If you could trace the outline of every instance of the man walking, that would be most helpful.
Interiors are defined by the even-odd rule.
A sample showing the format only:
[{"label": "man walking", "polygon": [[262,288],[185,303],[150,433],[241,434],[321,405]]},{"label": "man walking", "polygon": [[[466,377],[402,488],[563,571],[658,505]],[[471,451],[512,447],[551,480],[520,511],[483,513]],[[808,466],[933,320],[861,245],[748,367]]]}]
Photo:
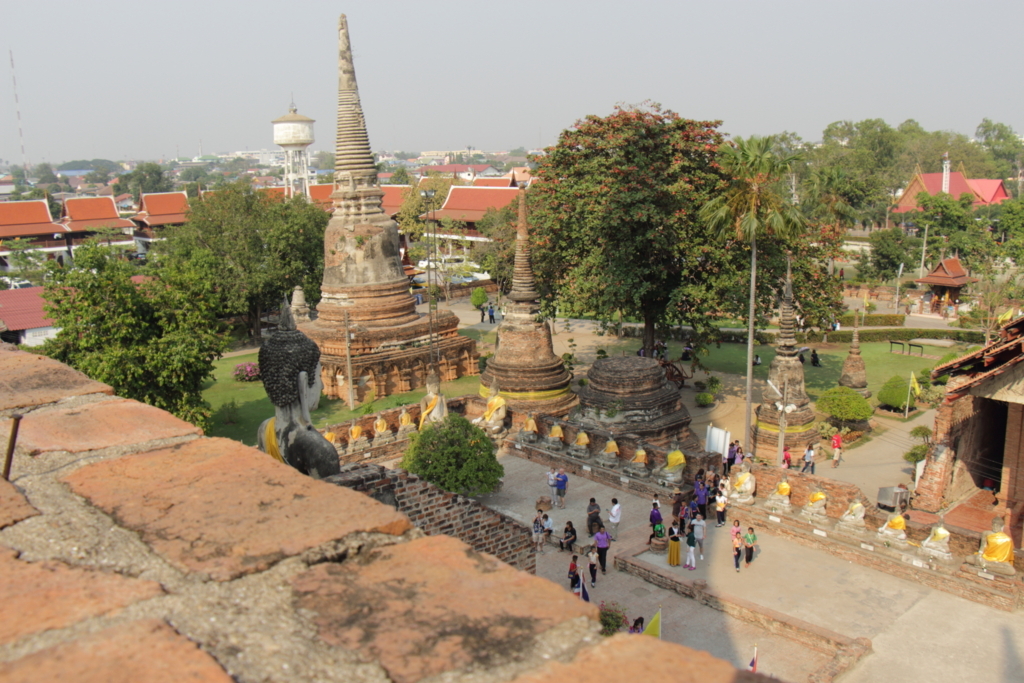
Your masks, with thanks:
[{"label": "man walking", "polygon": [[697,546],[699,549],[700,559],[703,560],[703,545],[706,533],[706,523],[702,515],[698,514],[695,520],[691,521],[691,526]]},{"label": "man walking", "polygon": [[609,512],[609,522],[611,526],[611,540],[616,541],[618,534],[619,524],[621,520],[621,507],[616,497],[611,499],[612,506]]},{"label": "man walking", "polygon": [[702,479],[695,482],[695,496],[698,506],[699,513],[702,515],[706,515],[707,511],[707,487],[704,481]]},{"label": "man walking", "polygon": [[564,509],[565,505],[565,499],[568,482],[568,477],[566,474],[564,469],[559,469],[558,473],[556,476],[556,494],[558,502],[558,507]]},{"label": "man walking", "polygon": [[490,325],[495,323],[494,309],[493,304],[489,304],[487,309],[489,321]]},{"label": "man walking", "polygon": [[815,455],[813,447],[813,443],[809,443],[803,457],[804,463],[801,472],[802,473],[809,471],[812,475],[815,474]]},{"label": "man walking", "polygon": [[601,510],[600,505],[596,503],[596,499],[591,497],[587,509],[587,524],[588,536],[593,537],[601,526],[600,512]]},{"label": "man walking", "polygon": [[558,494],[557,493],[557,480],[556,482],[557,472],[555,467],[551,467],[547,475],[547,482],[550,490],[552,506],[553,505],[557,507]]},{"label": "man walking", "polygon": [[833,451],[833,468],[837,468],[841,462],[842,456],[842,435],[837,431],[832,437],[831,444]]},{"label": "man walking", "polygon": [[597,549],[599,562],[602,574],[606,574],[606,565],[607,555],[611,539],[603,524],[594,538]]},{"label": "man walking", "polygon": [[543,510],[537,510],[537,514],[533,522],[532,529],[533,533],[532,538],[536,553],[543,553],[544,533]]}]

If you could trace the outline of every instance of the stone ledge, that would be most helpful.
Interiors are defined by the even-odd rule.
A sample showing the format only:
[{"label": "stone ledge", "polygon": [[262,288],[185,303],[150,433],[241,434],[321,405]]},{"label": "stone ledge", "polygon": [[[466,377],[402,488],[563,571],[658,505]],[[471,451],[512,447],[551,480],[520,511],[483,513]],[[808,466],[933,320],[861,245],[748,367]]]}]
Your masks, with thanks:
[{"label": "stone ledge", "polygon": [[230,683],[234,680],[227,675],[215,660],[190,641],[159,620],[146,620],[127,624],[85,636],[77,640],[49,648],[8,663],[0,664],[0,679],[8,683],[36,683],[40,681],[72,680],[78,683],[213,683]]},{"label": "stone ledge", "polygon": [[12,484],[6,480],[0,479],[0,530],[28,518],[40,514],[32,505],[28,503],[23,494]]},{"label": "stone ledge", "polygon": [[169,562],[187,572],[202,572],[219,582],[266,569],[285,557],[294,556],[357,532],[374,532],[399,536],[413,527],[404,515],[361,494],[309,478],[257,450],[227,439],[203,438],[169,448],[90,464],[63,478],[73,491],[114,518],[119,525],[139,533],[143,541]]},{"label": "stone ledge", "polygon": [[53,403],[71,397],[97,393],[113,395],[113,389],[108,385],[93,380],[82,373],[48,357],[19,351],[0,351],[0,414],[6,415],[19,409]]}]

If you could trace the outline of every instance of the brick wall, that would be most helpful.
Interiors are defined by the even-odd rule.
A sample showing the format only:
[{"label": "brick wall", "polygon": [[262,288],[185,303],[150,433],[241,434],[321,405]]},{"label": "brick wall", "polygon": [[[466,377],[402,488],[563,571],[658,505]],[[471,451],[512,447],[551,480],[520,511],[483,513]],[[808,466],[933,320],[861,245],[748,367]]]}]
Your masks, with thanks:
[{"label": "brick wall", "polygon": [[330,477],[328,481],[365,493],[380,501],[394,506],[428,535],[445,535],[457,538],[477,551],[490,554],[512,566],[530,573],[535,573],[536,563],[531,530],[510,517],[492,510],[470,498],[445,491],[413,474],[400,469],[389,469],[376,465],[346,465],[341,474]]}]

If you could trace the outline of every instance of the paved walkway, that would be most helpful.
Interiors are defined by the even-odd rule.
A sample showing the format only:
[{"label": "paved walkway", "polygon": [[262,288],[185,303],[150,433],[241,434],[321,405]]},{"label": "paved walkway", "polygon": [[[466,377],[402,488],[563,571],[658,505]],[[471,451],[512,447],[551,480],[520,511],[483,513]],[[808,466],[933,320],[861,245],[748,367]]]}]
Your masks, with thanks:
[{"label": "paved walkway", "polygon": [[[966,679],[986,683],[1024,680],[1019,642],[1024,644],[1024,615],[1001,612],[858,565],[757,529],[761,551],[750,568],[734,571],[727,529],[710,527],[703,560],[693,572],[675,568],[684,578],[704,578],[710,587],[851,637],[869,637],[875,650],[841,681],[902,683],[907,680],[957,683]],[[704,608],[691,612],[677,602],[687,600],[614,571],[600,578],[593,599],[613,599],[625,605],[631,617],[641,613],[648,618],[658,603],[668,607],[664,616],[686,620],[681,633],[666,626],[666,636],[688,645],[705,649],[742,667],[749,661],[751,636],[758,644],[762,670],[794,682],[806,680],[806,675],[821,665],[819,660],[783,648],[774,636],[722,614],[703,613]],[[552,510],[557,534],[568,518],[581,527],[588,499],[593,496],[606,511],[613,496],[621,501],[624,510],[620,541],[611,552],[645,541],[650,500],[575,477],[571,478],[566,510]],[[503,492],[480,499],[486,504],[526,523],[532,519],[536,497],[547,494],[545,467],[507,454],[501,460],[506,470]],[[554,551],[541,556],[537,571],[564,586],[568,557]],[[645,553],[640,559],[664,566],[666,557]],[[764,668],[767,660],[780,668]],[[635,590],[646,586],[650,594]]]}]

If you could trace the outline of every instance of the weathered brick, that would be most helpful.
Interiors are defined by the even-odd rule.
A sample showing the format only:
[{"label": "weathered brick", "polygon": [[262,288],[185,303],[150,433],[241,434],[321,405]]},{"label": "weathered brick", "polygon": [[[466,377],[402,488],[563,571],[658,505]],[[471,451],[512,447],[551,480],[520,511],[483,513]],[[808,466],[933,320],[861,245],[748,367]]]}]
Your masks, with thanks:
[{"label": "weathered brick", "polygon": [[0,479],[0,529],[1,529],[38,514],[38,512],[10,482]]},{"label": "weathered brick", "polygon": [[109,613],[140,600],[148,599],[162,594],[162,589],[157,583],[100,571],[69,566],[59,562],[26,562],[16,559],[16,552],[0,548],[0,603],[3,607],[3,617],[0,621],[0,643],[10,642],[30,634],[50,629],[64,628],[84,619]]},{"label": "weathered brick", "polygon": [[380,663],[396,683],[410,683],[431,675],[462,668],[473,663],[492,664],[530,648],[534,636],[561,622],[581,616],[596,619],[597,607],[582,601],[555,584],[514,569],[490,556],[478,553],[455,538],[436,536],[377,549],[356,561],[319,564],[292,580],[299,608],[313,612],[319,638],[328,644],[359,651]]},{"label": "weathered brick", "polygon": [[138,532],[146,543],[172,563],[185,570],[205,572],[219,581],[264,569],[286,557],[357,532],[403,533],[412,526],[404,515],[354,491],[312,479],[250,447],[228,439],[210,438],[191,441],[177,446],[91,464],[65,477],[72,490],[114,517],[120,525]]},{"label": "weathered brick", "polygon": [[[18,441],[19,449],[27,450],[32,455],[56,451],[65,451],[76,453],[113,447],[126,446],[161,439],[203,434],[199,428],[164,411],[140,402],[120,398],[73,407],[42,410],[26,415],[21,423]],[[10,420],[0,421],[0,434],[10,429]]]},{"label": "weathered brick", "polygon": [[44,356],[17,351],[0,351],[0,411],[10,410],[51,403],[70,397],[96,393],[113,395],[111,386],[97,382],[59,362]]},{"label": "weathered brick", "polygon": [[162,622],[155,619],[129,623],[85,636],[77,640],[46,649],[8,663],[0,664],[0,678],[7,683],[36,683],[42,681],[72,680],[79,683],[231,683],[232,679],[209,654]]}]

